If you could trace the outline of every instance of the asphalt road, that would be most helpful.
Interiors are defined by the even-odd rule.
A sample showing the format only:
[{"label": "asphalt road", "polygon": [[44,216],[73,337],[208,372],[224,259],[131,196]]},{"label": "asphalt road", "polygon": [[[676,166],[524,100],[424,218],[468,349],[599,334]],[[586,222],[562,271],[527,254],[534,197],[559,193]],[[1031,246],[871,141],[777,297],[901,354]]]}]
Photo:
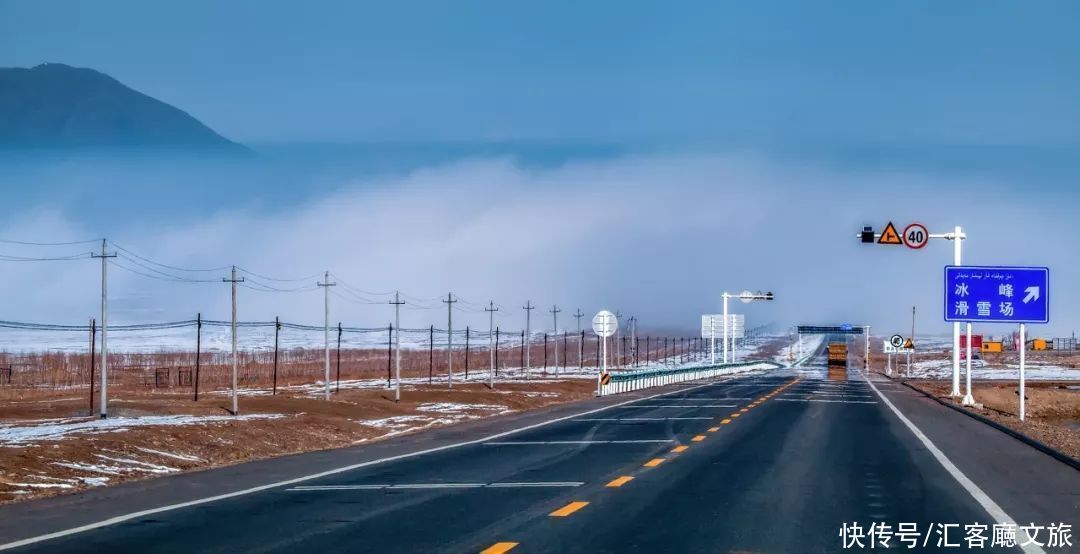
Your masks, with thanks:
[{"label": "asphalt road", "polygon": [[[936,524],[955,524],[946,540],[962,544],[964,523],[994,524],[1004,515],[1022,523],[1080,523],[1080,474],[1075,470],[983,424],[942,407],[897,384],[876,379],[872,386],[858,370],[830,379],[823,367],[814,366],[656,390],[665,396],[597,400],[504,425],[534,425],[553,418],[565,419],[482,441],[493,429],[482,425],[460,429],[437,445],[419,443],[410,448],[440,447],[465,440],[475,443],[378,463],[242,495],[156,513],[23,546],[19,552],[481,552],[712,552],[833,552],[842,550],[841,524],[916,524],[918,550],[957,550],[937,547]],[[3,507],[0,517],[0,544],[63,529],[68,509],[72,521],[89,522],[125,513],[124,498],[136,498],[141,485],[158,504],[168,503],[170,490],[145,483],[115,493]],[[263,484],[303,474],[305,460],[318,460],[319,471],[367,460],[360,449],[297,456],[279,466],[248,464],[227,470],[255,484],[264,468]],[[238,486],[208,471],[176,482],[189,500],[234,491]]]}]

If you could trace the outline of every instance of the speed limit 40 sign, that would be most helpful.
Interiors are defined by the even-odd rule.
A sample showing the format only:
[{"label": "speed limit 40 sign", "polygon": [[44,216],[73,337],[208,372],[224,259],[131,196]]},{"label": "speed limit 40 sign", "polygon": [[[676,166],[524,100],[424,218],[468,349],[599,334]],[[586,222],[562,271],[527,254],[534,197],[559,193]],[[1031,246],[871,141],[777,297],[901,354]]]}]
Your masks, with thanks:
[{"label": "speed limit 40 sign", "polygon": [[913,223],[904,228],[902,235],[902,239],[905,245],[913,249],[921,249],[928,243],[929,235],[927,229],[924,225],[917,223]]}]

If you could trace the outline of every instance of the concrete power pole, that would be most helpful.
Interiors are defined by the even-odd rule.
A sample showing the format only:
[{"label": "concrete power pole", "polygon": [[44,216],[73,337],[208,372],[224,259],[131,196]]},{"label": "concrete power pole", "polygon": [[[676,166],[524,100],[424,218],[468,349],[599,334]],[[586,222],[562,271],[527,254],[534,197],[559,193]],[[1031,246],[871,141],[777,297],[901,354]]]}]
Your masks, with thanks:
[{"label": "concrete power pole", "polygon": [[553,305],[553,309],[549,311],[553,314],[553,335],[555,339],[554,358],[555,372],[557,376],[560,373],[559,368],[558,345],[557,335],[558,333],[558,314],[563,310],[558,309],[557,305]]},{"label": "concrete power pole", "polygon": [[583,369],[583,346],[584,342],[582,338],[581,331],[581,318],[584,316],[579,307],[573,315],[577,321],[577,334],[579,341],[579,371]]},{"label": "concrete power pole", "polygon": [[231,278],[223,278],[223,281],[231,284],[231,307],[232,317],[231,321],[232,365],[232,389],[231,393],[232,407],[232,412],[234,416],[238,415],[238,399],[237,395],[238,375],[237,332],[237,295],[236,284],[244,281],[243,277],[238,279],[236,275],[236,266],[232,266]]},{"label": "concrete power pole", "polygon": [[400,301],[399,292],[395,291],[395,299],[389,303],[395,306],[395,318],[394,327],[397,332],[394,337],[395,363],[395,402],[400,401],[401,394],[400,367],[400,307],[404,302]]},{"label": "concrete power pole", "polygon": [[100,255],[91,253],[92,257],[101,259],[101,365],[100,405],[99,410],[100,419],[107,419],[107,384],[108,362],[107,331],[107,259],[118,257],[115,252],[110,254],[106,250],[106,239],[102,239],[102,250]]},{"label": "concrete power pole", "polygon": [[493,306],[493,301],[489,301],[489,307],[484,309],[489,313],[489,354],[490,360],[489,383],[489,388],[494,389],[495,360],[495,356],[494,337],[495,333],[493,323],[494,313],[499,310]]},{"label": "concrete power pole", "polygon": [[525,351],[525,366],[526,378],[528,378],[531,373],[531,363],[530,359],[531,349],[531,311],[536,307],[531,305],[531,301],[527,301],[526,305],[522,307],[526,312],[526,325],[524,345]]},{"label": "concrete power pole", "polygon": [[442,301],[447,304],[448,310],[448,320],[447,339],[448,351],[447,355],[448,359],[448,388],[452,388],[453,380],[452,357],[452,305],[458,301],[452,298],[452,294],[448,292],[447,300]]},{"label": "concrete power pole", "polygon": [[330,312],[329,303],[329,288],[337,284],[329,281],[329,271],[324,272],[324,282],[317,282],[317,286],[324,288],[324,386],[324,399],[329,401],[330,393],[329,377],[330,375],[330,354],[329,331],[329,316]]}]

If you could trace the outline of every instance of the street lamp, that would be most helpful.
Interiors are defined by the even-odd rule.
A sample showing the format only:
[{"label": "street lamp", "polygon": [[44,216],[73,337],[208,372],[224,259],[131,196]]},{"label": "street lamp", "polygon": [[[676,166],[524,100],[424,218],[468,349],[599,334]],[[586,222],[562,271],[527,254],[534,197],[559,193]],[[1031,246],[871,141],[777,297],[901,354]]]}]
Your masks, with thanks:
[{"label": "street lamp", "polygon": [[[738,294],[732,294],[725,292],[722,294],[723,302],[723,315],[724,327],[723,344],[724,348],[723,353],[723,363],[728,363],[729,341],[729,326],[728,303],[729,298],[736,298],[745,303],[761,300],[770,301],[774,300],[774,294],[771,292],[762,293],[761,291],[754,292],[744,291]],[[732,332],[731,337],[730,347],[733,352],[734,349],[734,338]],[[734,361],[734,351],[731,356]]]}]

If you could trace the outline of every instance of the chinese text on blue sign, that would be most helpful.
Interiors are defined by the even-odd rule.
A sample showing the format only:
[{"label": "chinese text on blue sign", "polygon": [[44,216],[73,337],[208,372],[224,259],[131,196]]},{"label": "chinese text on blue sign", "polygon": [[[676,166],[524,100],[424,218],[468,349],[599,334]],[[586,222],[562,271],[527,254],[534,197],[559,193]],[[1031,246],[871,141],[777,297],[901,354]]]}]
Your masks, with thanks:
[{"label": "chinese text on blue sign", "polygon": [[1049,270],[1044,267],[964,266],[945,266],[945,301],[944,312],[946,321],[971,322],[1027,323],[1049,323]]}]

